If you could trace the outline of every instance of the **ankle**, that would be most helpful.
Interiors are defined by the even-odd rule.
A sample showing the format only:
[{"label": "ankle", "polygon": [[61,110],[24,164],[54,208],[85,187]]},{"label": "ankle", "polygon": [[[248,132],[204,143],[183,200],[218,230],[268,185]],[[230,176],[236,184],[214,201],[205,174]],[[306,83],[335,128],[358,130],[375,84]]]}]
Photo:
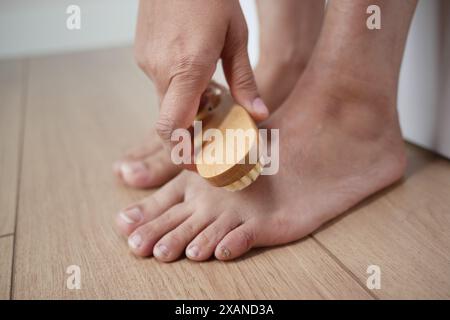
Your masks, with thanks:
[{"label": "ankle", "polygon": [[397,100],[397,81],[394,77],[385,75],[381,73],[376,77],[377,81],[373,79],[365,77],[363,73],[359,74],[352,71],[340,70],[342,69],[324,64],[320,66],[315,62],[311,61],[305,70],[302,76],[302,82],[310,87],[320,91],[330,102],[325,106],[327,113],[333,114],[342,113],[340,110],[334,110],[345,106],[345,113],[355,114],[372,114],[372,117],[390,123],[398,123],[396,106]]},{"label": "ankle", "polygon": [[398,180],[404,174],[406,166],[406,153],[397,114],[395,96],[386,94],[383,98],[372,96],[373,93],[368,90],[361,94],[356,93],[353,88],[345,88],[344,93],[339,86],[333,87],[322,82],[318,83],[318,79],[313,79],[306,70],[296,87],[302,90],[294,96],[294,100],[299,100],[301,96],[309,96],[307,105],[303,113],[309,113],[312,117],[310,122],[320,124],[317,129],[332,137],[336,142],[345,141],[350,148],[359,145],[365,145],[366,154],[360,156],[370,159],[385,171],[384,173],[394,181]]},{"label": "ankle", "polygon": [[327,127],[355,140],[378,144],[384,141],[391,141],[393,146],[388,149],[402,149],[403,142],[396,107],[396,95],[390,91],[381,92],[377,89],[360,88],[352,81],[342,82],[338,76],[331,78],[325,78],[323,74],[312,73],[310,68],[306,69],[296,86],[295,93],[292,98],[292,105],[296,105],[295,101],[307,97],[308,101],[305,105],[303,112],[311,114],[317,123],[321,123],[323,127]]},{"label": "ankle", "polygon": [[345,101],[352,101],[364,103],[367,102],[371,104],[389,108],[388,110],[383,110],[383,112],[392,113],[395,109],[397,97],[398,77],[396,73],[372,66],[364,66],[359,69],[350,64],[325,61],[316,58],[312,58],[305,71],[308,77],[325,91],[337,99]]}]

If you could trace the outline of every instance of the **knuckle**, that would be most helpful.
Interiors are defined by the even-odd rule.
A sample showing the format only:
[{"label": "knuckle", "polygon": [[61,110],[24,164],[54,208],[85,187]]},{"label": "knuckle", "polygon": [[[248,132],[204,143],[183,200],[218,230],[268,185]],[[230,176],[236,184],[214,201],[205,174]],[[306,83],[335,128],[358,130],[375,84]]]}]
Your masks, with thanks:
[{"label": "knuckle", "polygon": [[236,44],[238,48],[236,49],[241,50],[247,50],[248,40],[248,28],[246,23],[242,23],[244,24],[241,27],[241,32],[239,32],[236,38]]},{"label": "knuckle", "polygon": [[161,116],[158,120],[155,125],[155,129],[158,135],[165,141],[170,141],[172,133],[175,130],[176,126],[174,120],[166,116]]},{"label": "knuckle", "polygon": [[[221,233],[222,229],[216,222],[216,218],[215,217],[211,217],[208,221],[207,223],[207,227],[200,232],[198,232],[198,230],[194,228],[195,233],[197,233],[196,240],[196,242],[199,242],[203,244],[208,244],[214,242],[217,238],[220,233]],[[207,212],[209,211],[205,211],[203,212]]]},{"label": "knuckle", "polygon": [[161,205],[160,201],[157,196],[153,195],[151,195],[146,202],[145,201],[141,207],[141,211],[145,214],[149,216],[152,216],[156,214],[154,213],[160,212],[163,210],[163,206]]},{"label": "knuckle", "polygon": [[196,79],[206,71],[210,68],[211,64],[203,57],[198,54],[187,54],[178,57],[175,62],[170,67],[172,77],[182,77],[182,80],[191,80]]},{"label": "knuckle", "polygon": [[244,90],[253,90],[255,89],[252,71],[249,68],[239,67],[234,74],[234,86]]},{"label": "knuckle", "polygon": [[156,69],[157,63],[155,63],[155,58],[154,58],[149,50],[142,49],[137,47],[134,51],[134,58],[139,68],[147,74],[152,75],[156,73]]},{"label": "knuckle", "polygon": [[192,223],[186,223],[181,226],[180,227],[180,235],[190,236],[191,235],[195,234],[196,230],[197,231],[195,227]]},{"label": "knuckle", "polygon": [[255,241],[255,237],[256,237],[254,232],[253,229],[242,229],[244,230],[240,230],[238,236],[242,244],[244,245],[245,249],[250,249]]},{"label": "knuckle", "polygon": [[147,224],[143,226],[140,228],[139,229],[137,233],[142,237],[143,241],[149,240],[149,236],[147,235],[153,235],[156,230],[156,229],[153,223],[147,223]]},{"label": "knuckle", "polygon": [[169,235],[168,236],[168,241],[171,245],[175,245],[179,244],[183,242],[183,238],[181,234],[174,232]]},{"label": "knuckle", "polygon": [[134,52],[134,58],[138,66],[142,69],[148,68],[147,67],[149,63],[149,60],[144,50],[136,48]]},{"label": "knuckle", "polygon": [[135,61],[139,64],[141,62],[142,62],[144,56],[142,48],[142,46],[136,42],[135,41],[133,48],[133,53]]},{"label": "knuckle", "polygon": [[138,53],[135,53],[135,59],[136,63],[141,70],[146,70],[147,68],[148,61],[144,55],[140,53],[136,52]]},{"label": "knuckle", "polygon": [[202,245],[206,245],[212,243],[213,239],[212,235],[216,234],[214,230],[211,232],[203,232],[199,234],[197,241]]},{"label": "knuckle", "polygon": [[238,32],[234,33],[229,44],[228,52],[234,52],[238,54],[242,54],[246,52],[247,51],[248,43],[248,29],[246,24],[245,23],[239,28],[241,28],[240,32]]}]

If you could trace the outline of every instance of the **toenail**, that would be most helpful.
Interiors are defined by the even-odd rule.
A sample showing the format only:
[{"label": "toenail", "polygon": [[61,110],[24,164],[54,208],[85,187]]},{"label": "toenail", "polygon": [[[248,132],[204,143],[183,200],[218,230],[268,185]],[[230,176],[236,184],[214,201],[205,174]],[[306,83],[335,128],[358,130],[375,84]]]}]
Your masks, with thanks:
[{"label": "toenail", "polygon": [[220,247],[222,248],[220,249],[222,257],[227,258],[231,255],[231,254],[230,250],[226,247],[222,246],[224,247]]},{"label": "toenail", "polygon": [[154,252],[154,256],[161,257],[167,257],[169,255],[169,251],[167,247],[163,244],[159,244],[155,247]]},{"label": "toenail", "polygon": [[134,174],[145,171],[146,170],[146,166],[141,162],[127,162],[122,164],[120,168],[122,172],[122,174],[127,175]]},{"label": "toenail", "polygon": [[135,234],[128,239],[128,243],[131,248],[135,249],[139,248],[142,242],[142,238],[139,234]]},{"label": "toenail", "polygon": [[143,216],[143,215],[140,209],[136,207],[130,209],[128,209],[119,213],[119,217],[125,222],[128,224],[134,224],[142,220]]},{"label": "toenail", "polygon": [[187,253],[186,251],[187,256],[192,257],[197,257],[199,254],[199,250],[198,246],[194,245],[188,248]]}]

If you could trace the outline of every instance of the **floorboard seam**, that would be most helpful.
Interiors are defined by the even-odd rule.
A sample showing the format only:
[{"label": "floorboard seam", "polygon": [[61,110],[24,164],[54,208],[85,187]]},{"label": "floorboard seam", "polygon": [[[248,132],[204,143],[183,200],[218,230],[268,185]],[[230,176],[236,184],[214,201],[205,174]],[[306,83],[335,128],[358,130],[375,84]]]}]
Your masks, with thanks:
[{"label": "floorboard seam", "polygon": [[[23,68],[22,73],[22,84],[21,107],[20,127],[20,131],[18,157],[19,166],[18,168],[16,198],[16,203],[14,223],[14,230],[13,234],[17,235],[18,214],[19,210],[20,198],[21,185],[22,177],[23,161],[25,133],[26,127],[26,115],[28,99],[29,71],[29,63],[30,63],[28,59],[24,59],[22,64]],[[13,300],[14,296],[14,288],[15,266],[16,248],[17,240],[17,236],[13,236],[13,241],[12,263],[11,268],[10,293],[10,300]]]},{"label": "floorboard seam", "polygon": [[13,233],[8,233],[6,234],[0,235],[0,239],[3,238],[10,237],[8,236],[12,236],[15,234]]},{"label": "floorboard seam", "polygon": [[349,275],[357,284],[373,298],[376,300],[380,300],[380,299],[377,295],[367,288],[353,272],[335,255],[323,244],[313,235],[311,235],[311,237],[325,252],[327,254]]}]

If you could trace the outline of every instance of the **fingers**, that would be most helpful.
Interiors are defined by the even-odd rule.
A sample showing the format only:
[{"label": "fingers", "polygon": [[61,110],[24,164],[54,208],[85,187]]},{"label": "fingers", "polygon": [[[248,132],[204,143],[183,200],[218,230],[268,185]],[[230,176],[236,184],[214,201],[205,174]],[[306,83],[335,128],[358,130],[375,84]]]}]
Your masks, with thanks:
[{"label": "fingers", "polygon": [[[255,120],[264,120],[268,115],[268,110],[263,101],[259,98],[247,51],[247,27],[238,1],[211,2],[206,1],[191,3],[181,9],[175,10],[172,2],[147,2],[139,8],[144,12],[139,20],[135,46],[137,63],[154,82],[161,100],[160,115],[156,125],[156,130],[166,149],[173,145],[171,138],[173,131],[178,128],[188,128],[192,123],[198,110],[202,94],[206,89],[213,75],[218,59],[223,58],[224,70],[233,96],[238,103],[246,107]],[[169,15],[173,19],[178,19],[176,25],[168,19]],[[200,14],[206,10],[209,14]]]},{"label": "fingers", "polygon": [[180,62],[169,82],[167,90],[162,100],[159,119],[156,124],[156,131],[161,138],[165,146],[172,146],[171,140],[172,132],[178,128],[187,128],[191,126],[197,112],[202,94],[206,89],[211,78],[215,70],[215,64],[207,63],[203,64],[203,62],[197,63],[189,58],[187,58]]},{"label": "fingers", "polygon": [[243,18],[238,17],[231,21],[225,45],[222,55],[223,69],[232,94],[236,102],[246,108],[253,118],[257,121],[261,121],[267,118],[269,114],[268,108],[260,97],[258,93],[257,87],[252,68],[250,62],[247,49],[248,35],[247,27]]}]

